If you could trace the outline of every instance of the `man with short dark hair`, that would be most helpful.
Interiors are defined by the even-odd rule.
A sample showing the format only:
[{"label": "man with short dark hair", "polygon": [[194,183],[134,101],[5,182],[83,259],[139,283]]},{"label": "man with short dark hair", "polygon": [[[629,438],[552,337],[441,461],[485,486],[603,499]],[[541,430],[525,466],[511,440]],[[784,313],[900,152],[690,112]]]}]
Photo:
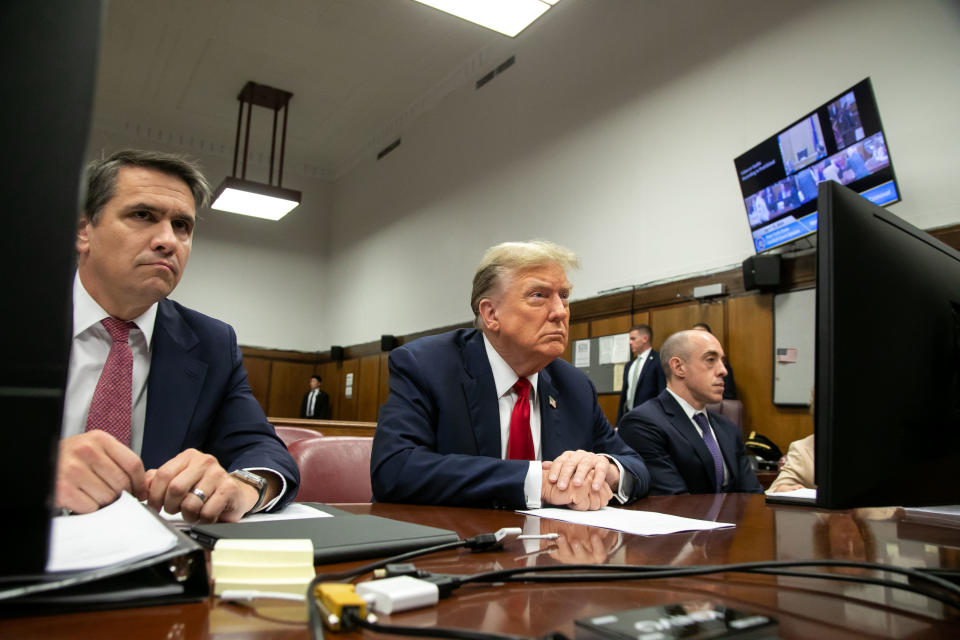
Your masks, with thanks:
[{"label": "man with short dark hair", "polygon": [[471,303],[477,329],[459,330],[416,340],[392,351],[389,358],[389,396],[380,411],[371,460],[371,477],[374,497],[380,501],[504,508],[536,508],[547,504],[564,505],[577,510],[600,509],[612,500],[622,504],[647,494],[649,475],[640,458],[616,435],[598,405],[594,386],[584,374],[561,358],[568,339],[570,289],[565,270],[579,265],[574,253],[547,241],[501,244],[487,251],[475,275]]},{"label": "man with short dark hair", "polygon": [[638,324],[631,328],[629,335],[629,344],[633,358],[624,370],[617,419],[617,425],[626,412],[659,394],[665,387],[665,379],[658,352],[652,349],[653,331],[647,324]]},{"label": "man with short dark hair", "polygon": [[181,157],[157,152],[121,151],[88,167],[88,191],[77,233],[78,268],[73,293],[73,336],[65,397],[56,486],[56,505],[80,513],[95,511],[127,491],[155,508],[182,514],[187,521],[235,521],[248,512],[281,507],[294,497],[299,480],[297,468],[252,395],[232,327],[166,299],[180,281],[191,251],[197,209],[207,205],[211,190],[197,167]]},{"label": "man with short dark hair", "polygon": [[330,419],[330,410],[329,395],[320,388],[322,378],[317,375],[312,375],[309,381],[310,390],[306,392],[302,400],[300,411],[300,418],[309,419]]},{"label": "man with short dark hair", "polygon": [[666,377],[666,389],[653,399],[627,413],[621,421],[618,432],[625,442],[640,454],[651,473],[651,495],[695,493],[742,492],[761,493],[762,489],[751,466],[740,428],[719,415],[706,410],[706,404],[720,402],[723,391],[723,349],[714,336],[706,331],[689,330],[673,334],[661,346],[661,357]]}]

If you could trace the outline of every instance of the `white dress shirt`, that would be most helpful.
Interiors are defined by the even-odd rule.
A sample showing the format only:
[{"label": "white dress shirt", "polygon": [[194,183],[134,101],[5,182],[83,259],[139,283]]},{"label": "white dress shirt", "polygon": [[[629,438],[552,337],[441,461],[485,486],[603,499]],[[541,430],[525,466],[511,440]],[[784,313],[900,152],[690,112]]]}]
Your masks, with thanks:
[{"label": "white dress shirt", "polygon": [[[73,329],[61,432],[61,439],[85,432],[87,418],[93,396],[112,344],[112,339],[101,321],[110,315],[86,292],[77,273],[75,277],[73,292]],[[143,440],[147,399],[147,382],[150,366],[150,348],[157,311],[156,302],[143,314],[133,320],[138,330],[131,329],[128,340],[133,355],[131,435],[130,449],[140,456]]]},{"label": "white dress shirt", "polygon": [[[703,437],[703,432],[699,425],[693,419],[693,415],[697,413],[703,414],[719,449],[719,443],[706,410],[698,411],[672,390],[667,388],[670,393],[677,401],[700,436]],[[721,460],[723,468],[723,485],[727,485],[730,480],[730,474],[725,461],[721,453]]]},{"label": "white dress shirt", "polygon": [[[499,408],[501,444],[501,458],[506,459],[509,439],[511,415],[519,394],[512,388],[520,377],[493,347],[487,338],[483,335],[485,350],[492,370]],[[531,385],[529,400],[531,405],[530,416],[530,426],[534,447],[534,460],[530,461],[524,484],[524,493],[527,509],[541,508],[542,479],[541,426],[540,404],[537,400],[537,385],[539,376],[538,372],[526,377]],[[615,498],[622,504],[628,499],[624,493],[623,472],[622,464],[611,456],[600,453],[618,467],[621,479],[615,492]]]}]

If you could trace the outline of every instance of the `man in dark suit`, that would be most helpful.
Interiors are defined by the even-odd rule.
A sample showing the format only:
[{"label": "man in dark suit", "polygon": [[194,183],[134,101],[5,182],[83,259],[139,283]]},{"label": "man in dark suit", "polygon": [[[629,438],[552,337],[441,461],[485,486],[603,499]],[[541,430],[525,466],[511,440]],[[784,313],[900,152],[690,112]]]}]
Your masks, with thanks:
[{"label": "man in dark suit", "polygon": [[625,503],[647,494],[648,473],[641,460],[614,432],[597,403],[595,388],[585,375],[561,358],[568,340],[570,284],[564,270],[579,264],[573,252],[546,241],[504,244],[488,249],[474,278],[471,302],[477,329],[462,329],[417,340],[391,352],[389,360],[389,397],[381,409],[373,444],[371,474],[374,497],[382,501],[506,508],[534,508],[549,504],[583,510],[600,508],[612,500]]},{"label": "man in dark suit", "polygon": [[625,413],[660,393],[665,387],[665,380],[658,352],[652,349],[653,331],[648,325],[640,324],[631,328],[629,335],[630,348],[634,358],[624,370],[617,419],[617,425]]},{"label": "man in dark suit", "polygon": [[723,390],[723,378],[726,372],[722,359],[723,350],[716,338],[706,331],[690,330],[673,334],[662,344],[661,353],[668,385],[660,395],[627,413],[621,422],[618,433],[644,460],[651,474],[651,495],[693,493],[742,492],[761,493],[762,489],[752,468],[745,449],[743,436],[739,428],[719,415],[706,411],[705,405],[721,401]]},{"label": "man in dark suit", "polygon": [[124,150],[89,166],[87,196],[77,235],[78,269],[74,284],[74,326],[58,463],[56,500],[59,507],[82,513],[97,510],[127,491],[155,508],[182,514],[187,521],[235,521],[248,512],[281,507],[294,497],[299,480],[296,466],[252,395],[232,327],[165,299],[179,282],[190,254],[197,210],[209,201],[209,185],[194,165],[174,155]]},{"label": "man in dark suit", "polygon": [[330,419],[330,407],[328,394],[319,388],[322,380],[318,375],[312,375],[309,382],[310,390],[304,396],[301,405],[299,417],[307,419]]}]

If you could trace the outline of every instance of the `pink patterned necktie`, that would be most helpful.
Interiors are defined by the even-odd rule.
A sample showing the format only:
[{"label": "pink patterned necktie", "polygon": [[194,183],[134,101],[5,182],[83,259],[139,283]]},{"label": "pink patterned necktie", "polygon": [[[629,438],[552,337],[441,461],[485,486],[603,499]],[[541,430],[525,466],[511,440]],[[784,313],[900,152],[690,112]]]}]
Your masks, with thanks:
[{"label": "pink patterned necktie", "polygon": [[86,431],[98,429],[107,432],[129,447],[131,434],[132,384],[133,356],[128,341],[130,329],[136,326],[131,322],[123,321],[109,316],[101,322],[112,338],[112,344],[102,372],[92,398],[86,425]]}]

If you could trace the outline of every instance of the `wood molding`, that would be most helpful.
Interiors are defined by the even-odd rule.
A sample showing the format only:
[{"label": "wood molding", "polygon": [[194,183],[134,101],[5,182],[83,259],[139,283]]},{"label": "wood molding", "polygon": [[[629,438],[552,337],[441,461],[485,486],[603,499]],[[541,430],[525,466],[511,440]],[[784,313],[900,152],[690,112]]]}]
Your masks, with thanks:
[{"label": "wood molding", "polygon": [[[718,271],[713,273],[689,277],[666,283],[652,285],[571,302],[571,323],[579,322],[697,300],[693,295],[693,289],[701,285],[721,283],[727,287],[725,297],[735,297],[749,293],[744,287],[741,268],[737,267]],[[816,251],[783,258],[782,284],[779,290],[786,291],[814,286],[816,281]],[[315,353],[275,350],[241,346],[244,356],[256,357],[322,364],[332,361],[329,351]],[[960,223],[927,230],[933,237],[960,251]],[[345,359],[353,359],[381,354],[380,342],[378,340],[349,346],[344,349]],[[401,345],[421,337],[472,326],[472,320],[427,330],[396,337]]]}]

